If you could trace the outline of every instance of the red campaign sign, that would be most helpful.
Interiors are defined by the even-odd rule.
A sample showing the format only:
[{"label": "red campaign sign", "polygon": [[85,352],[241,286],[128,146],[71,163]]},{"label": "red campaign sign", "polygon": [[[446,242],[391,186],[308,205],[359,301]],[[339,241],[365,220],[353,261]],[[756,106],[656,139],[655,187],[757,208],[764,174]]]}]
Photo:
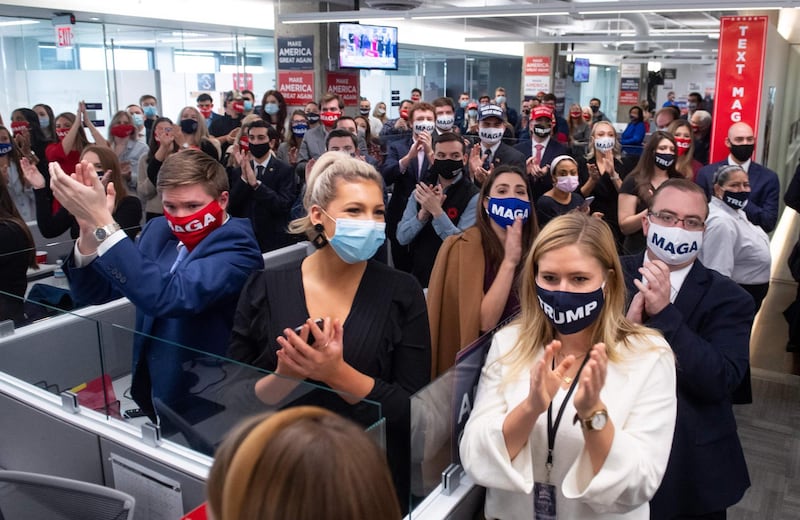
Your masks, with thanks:
[{"label": "red campaign sign", "polygon": [[524,75],[529,76],[535,76],[544,75],[549,76],[551,72],[550,61],[550,57],[546,56],[527,56],[525,59],[525,71]]},{"label": "red campaign sign", "polygon": [[728,129],[735,122],[744,122],[750,125],[757,136],[762,90],[762,82],[765,60],[767,16],[722,16],[720,20],[720,34],[712,134],[709,162],[722,161],[730,152],[725,145]]},{"label": "red campaign sign", "polygon": [[634,105],[638,104],[639,100],[639,91],[623,91],[621,90],[619,94],[618,100],[618,104],[625,105]]},{"label": "red campaign sign", "polygon": [[354,73],[327,72],[327,80],[326,91],[330,93],[337,93],[343,100],[345,106],[358,106],[359,100],[359,80],[360,76],[358,72]]},{"label": "red campaign sign", "polygon": [[233,89],[238,91],[245,90],[253,90],[253,75],[250,73],[233,73]]},{"label": "red campaign sign", "polygon": [[314,73],[311,71],[278,71],[278,91],[283,95],[287,105],[294,106],[299,106],[304,105],[314,100]]}]

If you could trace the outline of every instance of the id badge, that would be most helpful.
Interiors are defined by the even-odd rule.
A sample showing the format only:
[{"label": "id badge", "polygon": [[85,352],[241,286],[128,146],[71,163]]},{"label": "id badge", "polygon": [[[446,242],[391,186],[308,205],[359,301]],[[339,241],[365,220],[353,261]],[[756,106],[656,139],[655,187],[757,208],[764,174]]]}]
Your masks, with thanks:
[{"label": "id badge", "polygon": [[535,520],[557,520],[556,509],[556,487],[550,483],[535,482],[533,492],[534,516]]}]

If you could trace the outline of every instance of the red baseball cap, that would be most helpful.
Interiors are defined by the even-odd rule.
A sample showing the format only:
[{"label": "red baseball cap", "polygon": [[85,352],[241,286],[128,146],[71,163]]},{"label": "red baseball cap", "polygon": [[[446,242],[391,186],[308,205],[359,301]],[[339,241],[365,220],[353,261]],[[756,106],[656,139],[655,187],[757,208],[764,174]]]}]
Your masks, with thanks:
[{"label": "red baseball cap", "polygon": [[544,105],[539,105],[534,107],[531,115],[531,119],[534,120],[541,118],[547,118],[553,120],[554,118],[552,110],[548,106]]}]

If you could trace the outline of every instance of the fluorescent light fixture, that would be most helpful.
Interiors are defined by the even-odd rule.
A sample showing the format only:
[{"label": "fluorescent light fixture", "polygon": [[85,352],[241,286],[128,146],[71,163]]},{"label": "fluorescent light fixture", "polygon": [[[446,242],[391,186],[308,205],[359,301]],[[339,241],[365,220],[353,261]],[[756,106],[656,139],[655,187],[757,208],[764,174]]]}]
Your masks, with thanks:
[{"label": "fluorescent light fixture", "polygon": [[[565,16],[570,14],[568,10],[539,12],[532,13],[528,10],[523,11],[495,13],[492,8],[487,8],[479,12],[475,12],[465,13],[463,8],[455,12],[448,10],[447,14],[426,14],[420,15],[412,13],[410,18],[414,20],[437,19],[451,19],[474,18],[486,18],[507,17],[511,18],[541,16]],[[445,11],[445,9],[436,9],[439,11]],[[514,8],[519,9],[519,7]]]},{"label": "fluorescent light fixture", "polygon": [[634,35],[623,37],[615,35],[568,35],[553,37],[530,34],[528,35],[521,35],[490,37],[468,37],[464,38],[464,42],[519,42],[552,43],[609,43],[617,45],[628,44],[633,44],[637,42],[666,43],[705,43],[707,39],[700,37],[686,37],[673,35],[657,36],[644,36],[638,37]]},{"label": "fluorescent light fixture", "polygon": [[15,20],[13,21],[8,21],[0,22],[0,27],[14,26],[29,25],[37,24],[40,22],[36,20]]}]

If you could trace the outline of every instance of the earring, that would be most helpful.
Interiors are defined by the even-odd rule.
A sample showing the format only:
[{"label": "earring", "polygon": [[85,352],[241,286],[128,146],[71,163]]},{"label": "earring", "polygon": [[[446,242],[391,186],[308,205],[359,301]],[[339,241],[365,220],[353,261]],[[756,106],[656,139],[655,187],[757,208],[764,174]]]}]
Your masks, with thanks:
[{"label": "earring", "polygon": [[312,243],[316,249],[320,249],[326,245],[327,245],[328,241],[324,234],[324,226],[320,223],[314,224],[314,229],[318,234],[312,239]]}]

